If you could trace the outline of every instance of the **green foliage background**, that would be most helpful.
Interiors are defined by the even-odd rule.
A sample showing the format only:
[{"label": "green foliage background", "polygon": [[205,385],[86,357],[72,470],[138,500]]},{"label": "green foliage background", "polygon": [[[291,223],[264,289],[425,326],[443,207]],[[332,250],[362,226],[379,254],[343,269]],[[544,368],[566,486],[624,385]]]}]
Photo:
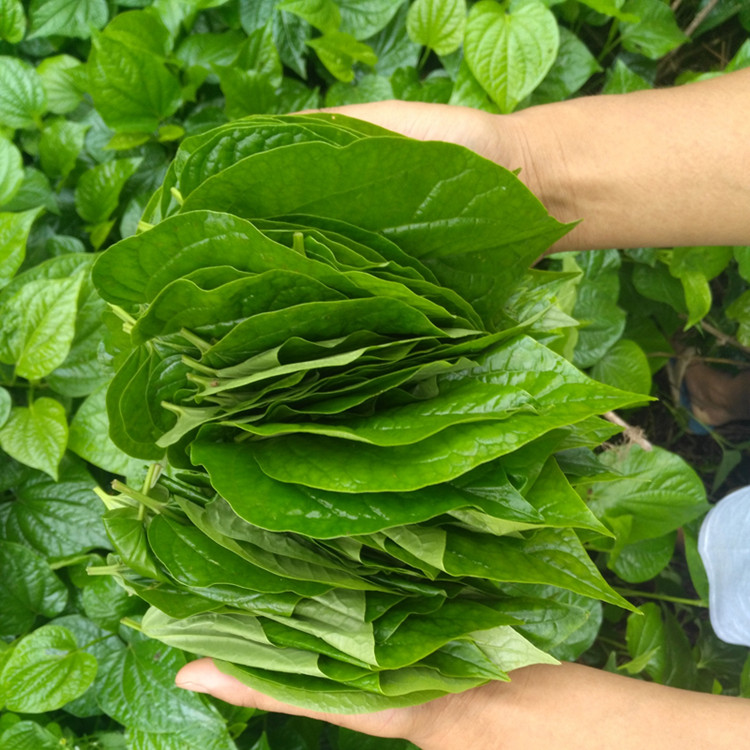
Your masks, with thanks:
[{"label": "green foliage background", "polygon": [[[314,722],[236,710],[175,689],[172,678],[186,656],[149,640],[121,622],[136,622],[144,610],[109,577],[90,575],[111,549],[100,520],[103,507],[91,489],[118,475],[137,480],[145,469],[106,439],[104,390],[113,370],[103,337],[119,323],[92,288],[89,271],[96,252],[135,232],[146,202],[162,180],[181,139],[238,117],[393,98],[459,104],[502,113],[584,94],[617,93],[688,82],[750,65],[750,10],[742,0],[519,0],[509,3],[424,0],[125,0],[0,0],[0,529],[0,747],[77,748],[401,748],[407,743],[366,738]],[[679,527],[705,508],[704,485],[713,499],[747,478],[743,458],[747,435],[717,432],[705,437],[686,436],[688,416],[669,400],[665,371],[676,338],[727,368],[746,362],[750,344],[750,247],[616,250],[551,259],[548,268],[560,271],[556,284],[519,291],[516,305],[555,304],[558,316],[548,324],[555,348],[601,381],[661,397],[660,403],[626,417],[694,465],[697,476],[675,452],[619,448],[606,454],[617,478],[587,488],[591,507],[616,535],[614,544],[588,543],[611,583],[644,607],[645,618],[604,607],[602,619],[593,618],[582,660],[598,666],[682,687],[750,696],[748,650],[722,644],[711,632],[706,613],[707,585],[695,548],[699,518]]]}]

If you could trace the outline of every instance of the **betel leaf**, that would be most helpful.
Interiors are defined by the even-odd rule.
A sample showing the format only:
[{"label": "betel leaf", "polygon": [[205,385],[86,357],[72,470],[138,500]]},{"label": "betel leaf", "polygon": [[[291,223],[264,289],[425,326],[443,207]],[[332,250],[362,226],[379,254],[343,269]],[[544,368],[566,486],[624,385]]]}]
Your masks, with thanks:
[{"label": "betel leaf", "polygon": [[465,0],[452,0],[446,3],[435,0],[417,0],[409,8],[406,20],[406,28],[410,38],[414,42],[434,50],[439,55],[447,55],[458,49],[462,42],[466,23],[466,7]]},{"label": "betel leaf", "polygon": [[42,115],[46,109],[46,98],[41,78],[35,69],[18,59],[6,56],[0,56],[0,124],[12,129],[21,128],[32,128],[39,124]]},{"label": "betel leaf", "polygon": [[28,750],[32,748],[36,750],[58,750],[60,743],[60,736],[32,720],[18,720],[4,731],[0,730],[0,741],[6,750]]},{"label": "betel leaf", "polygon": [[353,80],[355,75],[353,66],[357,61],[372,66],[377,62],[377,58],[371,47],[364,43],[357,41],[352,35],[339,31],[329,31],[321,36],[308,40],[307,44],[314,50],[323,64],[329,72],[341,81],[348,82]]},{"label": "betel leaf", "polygon": [[223,747],[228,741],[227,729],[217,710],[207,704],[199,695],[177,688],[174,684],[174,675],[185,663],[184,656],[178,651],[157,642],[135,638],[126,649],[112,653],[101,660],[96,685],[98,702],[106,714],[122,724],[138,731],[161,733],[188,731],[196,742],[202,741],[205,748]]},{"label": "betel leaf", "polygon": [[[115,30],[109,33],[109,27],[99,34],[94,35],[91,54],[87,64],[89,75],[89,90],[97,110],[108,125],[117,132],[150,132],[156,130],[162,120],[175,112],[181,101],[179,82],[159,56],[162,36],[161,31],[168,37],[166,30],[159,18],[144,12],[138,19],[137,33],[131,22],[126,34]],[[154,40],[155,49],[142,45],[139,40]],[[120,19],[129,14],[122,14]]]},{"label": "betel leaf", "polygon": [[563,266],[565,270],[569,270],[567,264],[571,264],[570,271],[574,268],[583,270],[583,277],[577,285],[577,294],[573,314],[580,324],[573,360],[578,367],[590,367],[598,361],[622,335],[626,320],[626,312],[617,305],[620,284],[618,273],[621,261],[616,251],[609,250],[599,253],[582,253],[575,256],[575,261],[566,258]]},{"label": "betel leaf", "polygon": [[0,559],[3,575],[0,585],[0,634],[17,636],[23,634],[30,629],[38,615],[50,618],[60,614],[65,608],[68,598],[68,591],[60,579],[53,573],[44,557],[24,546],[11,542],[2,541],[0,545]]},{"label": "betel leaf", "polygon": [[350,34],[357,40],[367,39],[384,28],[399,9],[400,3],[389,0],[335,0],[340,12],[342,20],[340,30]]},{"label": "betel leaf", "polygon": [[0,447],[13,458],[26,465],[41,470],[57,481],[59,464],[67,445],[68,435],[68,427],[64,408],[60,402],[51,398],[43,397],[34,400],[28,407],[13,407],[7,421],[0,431]]},{"label": "betel leaf", "polygon": [[[321,436],[292,435],[236,447],[253,455],[265,473],[276,479],[329,490],[348,492],[377,491],[407,491],[450,480],[479,465],[511,452],[553,429],[628,403],[631,395],[603,387],[598,393],[576,370],[528,339],[520,338],[494,350],[477,369],[478,376],[498,385],[520,378],[525,380],[524,387],[538,401],[536,413],[517,412],[512,421],[512,429],[504,430],[503,425],[483,422],[455,425],[418,443],[395,448],[374,446]],[[538,363],[546,359],[557,372],[537,377],[529,363],[532,358]],[[556,409],[545,408],[545,400],[555,403]]]},{"label": "betel leaf", "polygon": [[12,398],[9,392],[6,388],[0,386],[0,429],[6,423],[11,411],[12,403]]},{"label": "betel leaf", "polygon": [[0,0],[0,39],[13,44],[20,42],[23,38],[26,30],[26,19],[23,6],[20,0]]},{"label": "betel leaf", "polygon": [[39,154],[42,167],[49,178],[60,178],[65,179],[75,166],[78,157],[83,148],[84,140],[86,133],[90,128],[90,124],[73,122],[63,119],[57,119],[45,125],[39,145]]},{"label": "betel leaf", "polygon": [[91,36],[92,29],[101,29],[106,23],[108,19],[108,10],[106,0],[32,0],[29,10],[29,38],[57,35],[87,39]]},{"label": "betel leaf", "polygon": [[46,473],[25,467],[21,468],[17,479],[11,488],[14,496],[12,500],[0,503],[0,525],[4,539],[23,544],[49,557],[61,558],[108,547],[107,538],[100,526],[101,506],[91,490],[95,481],[80,461],[68,456],[60,464],[58,482],[53,481]]},{"label": "betel leaf", "polygon": [[35,208],[15,213],[5,212],[0,213],[0,288],[4,287],[13,278],[23,262],[25,257],[28,238],[32,225],[41,212],[42,208]]},{"label": "betel leaf", "polygon": [[627,535],[627,544],[660,537],[705,513],[707,507],[704,486],[696,474],[679,456],[657,447],[648,453],[635,444],[623,449],[604,453],[601,458],[604,464],[622,473],[622,478],[592,485],[589,495],[589,504],[593,512],[606,524],[609,520],[628,518],[632,524]]},{"label": "betel leaf", "polygon": [[471,10],[468,17],[464,42],[464,51],[467,62],[474,76],[497,104],[502,112],[509,113],[541,83],[555,61],[559,44],[558,26],[554,16],[544,3],[538,0],[530,0],[512,5],[509,10],[494,0],[480,0]]},{"label": "betel leaf", "polygon": [[7,709],[25,713],[40,713],[57,709],[84,693],[93,682],[97,669],[97,663],[95,657],[79,649],[72,632],[58,625],[45,625],[22,639],[15,647],[0,676],[0,689],[5,689]]},{"label": "betel leaf", "polygon": [[11,142],[4,138],[0,138],[0,208],[12,199],[18,191],[23,180],[23,163],[20,151]]},{"label": "betel leaf", "polygon": [[74,111],[84,96],[76,76],[84,67],[80,60],[72,56],[64,54],[45,58],[40,64],[37,69],[42,81],[47,100],[49,111],[56,114],[65,114]]},{"label": "betel leaf", "polygon": [[[340,219],[372,231],[380,231],[431,268],[441,282],[459,292],[491,321],[496,318],[511,278],[568,229],[548,216],[536,199],[511,174],[471,152],[445,143],[413,141],[401,138],[360,140],[340,149],[321,143],[301,143],[290,149],[254,154],[205,182],[187,198],[181,211],[220,210],[253,219],[295,213],[314,213],[336,219]],[[503,265],[488,263],[488,254],[503,252]],[[468,190],[478,198],[468,203],[464,200]],[[314,182],[306,178],[314,169],[316,176]],[[444,181],[437,170],[446,171]]]},{"label": "betel leaf", "polygon": [[[105,631],[83,615],[77,614],[70,614],[55,618],[50,624],[64,628],[72,634],[79,649],[93,657],[98,663],[113,653],[119,652],[125,648],[123,641],[112,633]],[[64,708],[65,712],[80,718],[84,718],[103,715],[96,700],[95,683],[87,690],[77,698],[67,703]]]},{"label": "betel leaf", "polygon": [[592,377],[617,388],[626,389],[638,393],[649,394],[651,389],[651,373],[647,357],[639,345],[633,341],[626,339],[621,339],[595,364],[591,371]]},{"label": "betel leaf", "polygon": [[106,385],[105,383],[86,398],[76,412],[70,425],[68,448],[79,456],[93,464],[112,473],[127,476],[137,476],[142,469],[143,463],[131,458],[115,445],[109,436],[109,423],[105,405]]},{"label": "betel leaf", "polygon": [[322,32],[337,31],[341,23],[341,14],[335,0],[283,0],[275,5],[277,9],[297,15]]},{"label": "betel leaf", "polygon": [[[147,206],[144,230],[116,244],[94,266],[93,281],[126,322],[118,368],[106,397],[113,441],[132,455],[163,460],[177,470],[138,491],[116,482],[105,522],[123,563],[115,573],[125,588],[156,607],[143,621],[156,637],[220,659],[242,680],[300,704],[352,712],[412,704],[504,677],[508,669],[552,660],[542,649],[558,645],[587,619],[589,608],[527,602],[506,586],[554,586],[628,607],[604,582],[573,529],[611,536],[584,504],[550,454],[561,448],[593,447],[613,433],[593,416],[639,398],[597,383],[522,332],[544,316],[561,279],[509,316],[501,309],[526,265],[562,232],[511,174],[455,145],[409,141],[339,115],[261,116],[186,140],[157,196]],[[566,620],[567,624],[536,631],[534,644],[512,627],[538,624],[542,615]]]},{"label": "betel leaf", "polygon": [[622,25],[622,45],[625,50],[643,55],[654,60],[659,59],[687,41],[687,37],[679,27],[676,20],[674,10],[667,4],[658,0],[626,0],[621,11],[636,17],[637,21],[629,20]]},{"label": "betel leaf", "polygon": [[728,247],[708,247],[675,248],[672,253],[669,265],[670,274],[680,280],[682,284],[688,313],[687,329],[703,318],[710,310],[712,299],[711,289],[708,282],[717,276],[726,268],[732,257],[732,249]]},{"label": "betel leaf", "polygon": [[134,173],[141,162],[141,158],[130,158],[110,161],[96,166],[84,173],[78,181],[75,192],[75,203],[77,212],[82,219],[91,224],[106,222],[117,207],[120,194],[126,182]]},{"label": "betel leaf", "polygon": [[29,280],[0,303],[0,313],[5,325],[0,333],[0,361],[15,365],[16,373],[30,380],[39,380],[51,372],[65,360],[74,337],[78,297],[85,272],[79,272],[69,278]]},{"label": "betel leaf", "polygon": [[578,91],[589,79],[593,74],[602,71],[601,66],[585,44],[574,34],[564,27],[559,27],[560,43],[557,56],[554,64],[541,83],[535,90],[532,96],[533,104],[559,101],[569,98]]}]

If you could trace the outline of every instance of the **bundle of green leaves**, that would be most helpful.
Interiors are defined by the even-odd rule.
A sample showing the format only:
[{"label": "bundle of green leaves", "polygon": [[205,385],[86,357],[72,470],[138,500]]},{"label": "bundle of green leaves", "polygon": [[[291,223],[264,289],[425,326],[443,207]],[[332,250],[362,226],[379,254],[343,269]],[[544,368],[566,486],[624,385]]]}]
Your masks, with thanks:
[{"label": "bundle of green leaves", "polygon": [[595,600],[629,606],[602,578],[577,535],[609,534],[574,489],[566,474],[604,473],[594,460],[582,469],[580,450],[595,447],[617,430],[596,415],[643,399],[596,382],[528,334],[541,314],[534,306],[506,305],[529,263],[565,231],[513,174],[455,144],[415,141],[339,115],[251,117],[185,140],[135,234],[106,250],[92,269],[95,286],[124,323],[116,375],[106,396],[112,438],[126,453],[164,468],[160,480],[152,470],[142,491],[119,484],[120,496],[106,496],[105,523],[120,562],[109,570],[152,606],[140,625],[148,636],[218,660],[221,669],[282,700],[326,710],[358,712],[412,704],[486,683],[526,664],[552,661],[580,640]]}]

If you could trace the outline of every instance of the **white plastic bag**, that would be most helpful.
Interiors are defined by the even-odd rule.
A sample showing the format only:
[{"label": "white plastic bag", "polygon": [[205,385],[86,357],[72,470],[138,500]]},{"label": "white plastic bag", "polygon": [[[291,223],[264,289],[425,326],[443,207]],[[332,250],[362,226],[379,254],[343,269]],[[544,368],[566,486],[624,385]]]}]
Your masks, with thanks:
[{"label": "white plastic bag", "polygon": [[750,487],[744,487],[726,496],[709,511],[701,527],[698,543],[698,549],[706,570],[709,582],[709,613],[712,626],[719,638],[727,643],[750,646]]}]

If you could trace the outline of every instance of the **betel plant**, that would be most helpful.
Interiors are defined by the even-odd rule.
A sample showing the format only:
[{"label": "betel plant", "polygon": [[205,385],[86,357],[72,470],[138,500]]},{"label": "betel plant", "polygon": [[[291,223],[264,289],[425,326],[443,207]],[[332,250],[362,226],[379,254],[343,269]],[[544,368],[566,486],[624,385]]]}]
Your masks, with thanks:
[{"label": "betel plant", "polygon": [[[594,599],[630,607],[606,584],[576,534],[610,535],[571,486],[566,469],[579,481],[609,473],[590,451],[618,429],[595,416],[644,398],[596,383],[534,338],[547,311],[527,304],[506,305],[527,265],[565,231],[511,173],[455,144],[414,141],[339,115],[252,117],[186,140],[144,214],[139,233],[109,248],[93,266],[94,285],[124,323],[117,372],[106,394],[111,437],[131,457],[159,462],[142,489],[118,484],[119,496],[101,495],[109,510],[103,518],[116,552],[107,571],[152,605],[139,626],[149,636],[219,660],[220,668],[280,699],[327,710],[358,712],[419,702],[494,680],[523,665],[548,661],[589,623]],[[535,285],[550,283],[544,272],[535,272]],[[581,452],[591,465],[581,473]]]}]

